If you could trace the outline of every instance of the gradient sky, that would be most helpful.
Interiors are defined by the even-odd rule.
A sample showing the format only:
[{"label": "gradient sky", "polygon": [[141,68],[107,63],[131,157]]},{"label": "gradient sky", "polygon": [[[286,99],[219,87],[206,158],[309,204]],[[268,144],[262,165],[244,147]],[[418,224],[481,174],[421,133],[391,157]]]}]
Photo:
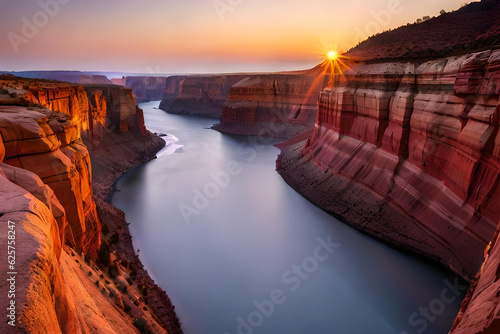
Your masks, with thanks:
[{"label": "gradient sky", "polygon": [[[327,49],[333,46],[344,50],[356,45],[364,34],[368,35],[405,24],[425,15],[438,15],[441,9],[450,10],[459,8],[465,1],[459,0],[207,0],[4,0],[0,14],[0,70],[53,70],[119,71],[145,73],[185,73],[288,70],[309,68],[321,62]],[[41,3],[57,2],[61,3],[51,17],[42,13]],[[26,22],[39,24],[35,32],[23,28]],[[214,7],[218,4],[219,11]]]}]

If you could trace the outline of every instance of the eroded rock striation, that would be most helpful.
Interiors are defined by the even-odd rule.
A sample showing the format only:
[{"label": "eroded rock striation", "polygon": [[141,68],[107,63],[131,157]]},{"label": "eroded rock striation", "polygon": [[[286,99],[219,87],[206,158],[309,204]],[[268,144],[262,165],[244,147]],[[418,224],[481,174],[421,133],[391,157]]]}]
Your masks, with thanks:
[{"label": "eroded rock striation", "polygon": [[227,133],[245,134],[284,138],[289,138],[313,127],[316,119],[318,94],[330,77],[325,73],[329,70],[326,64],[307,71],[293,72],[274,74],[252,75],[240,81],[231,87],[228,98],[224,104],[221,121],[212,128]]},{"label": "eroded rock striation", "polygon": [[174,76],[167,78],[166,86],[160,108],[170,113],[185,114],[204,116],[221,119],[213,128],[224,133],[259,135],[270,137],[289,138],[305,130],[313,127],[316,119],[318,93],[329,80],[328,67],[325,63],[311,70],[303,71],[262,74],[251,74]]},{"label": "eroded rock striation", "polygon": [[124,86],[132,89],[134,95],[138,103],[153,101],[157,101],[162,99],[166,86],[167,81],[167,77],[151,76],[125,76],[125,82]]},{"label": "eroded rock striation", "polygon": [[222,107],[228,97],[230,88],[238,82],[246,77],[246,75],[234,74],[226,75],[205,75],[175,76],[169,77],[166,82],[166,86],[160,106],[161,109],[174,114],[179,114],[196,115],[217,118],[222,118]]},{"label": "eroded rock striation", "polygon": [[[141,111],[137,106],[131,90],[123,87],[105,85],[85,88],[75,85],[2,76],[0,80],[0,213],[2,244],[8,245],[8,231],[15,229],[16,250],[15,277],[15,327],[3,321],[0,326],[4,332],[15,332],[114,333],[130,333],[149,330],[155,333],[180,333],[180,326],[170,301],[163,291],[155,285],[134,254],[122,213],[104,201],[104,197],[121,173],[127,169],[154,157],[154,153],[163,145],[162,141],[145,130]],[[8,295],[10,285],[1,285],[0,291],[4,297]],[[1,267],[4,272],[12,271],[5,262]],[[99,172],[98,185],[93,175],[96,168]],[[6,309],[10,300],[4,299]]]},{"label": "eroded rock striation", "polygon": [[491,81],[498,75],[499,50],[483,52],[425,62],[421,64],[403,63],[356,64],[342,76],[337,78],[335,84],[320,92],[318,117],[314,130],[308,140],[283,146],[283,151],[278,160],[278,170],[291,185],[319,206],[364,232],[400,248],[407,249],[440,262],[466,278],[473,278],[481,263],[484,249],[492,237],[500,219],[499,196],[498,108],[499,96],[498,86]]}]

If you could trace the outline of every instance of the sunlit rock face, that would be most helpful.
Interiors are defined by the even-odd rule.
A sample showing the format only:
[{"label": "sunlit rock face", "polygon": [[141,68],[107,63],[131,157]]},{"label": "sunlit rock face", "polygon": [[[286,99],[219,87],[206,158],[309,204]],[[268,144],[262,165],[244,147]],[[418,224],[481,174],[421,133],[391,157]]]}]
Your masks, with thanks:
[{"label": "sunlit rock face", "polygon": [[[99,233],[101,228],[92,192],[91,170],[89,153],[82,141],[76,125],[70,121],[68,116],[43,109],[35,110],[29,110],[25,107],[3,106],[0,110],[0,133],[3,139],[5,150],[4,163],[32,172],[38,176],[44,184],[50,187],[61,204],[54,204],[54,208],[64,207],[66,218],[59,220],[62,244],[67,236],[68,242],[84,252],[96,257],[100,241]],[[62,217],[62,212],[57,214]]]},{"label": "sunlit rock face", "polygon": [[491,240],[500,217],[499,197],[498,102],[499,51],[489,51],[431,61],[420,64],[402,63],[359,64],[352,67],[331,86],[320,92],[317,122],[309,140],[300,144],[285,146],[277,167],[287,181],[316,203],[354,226],[387,242],[437,260],[463,276],[472,278],[479,268],[486,244]]},{"label": "sunlit rock face", "polygon": [[[146,135],[146,129],[144,123],[143,111],[138,106],[134,95],[131,89],[116,85],[85,85],[85,90],[89,97],[94,129],[93,131],[105,130],[117,133],[127,133],[141,135]],[[102,134],[94,133],[97,138],[102,137]]]},{"label": "sunlit rock face", "polygon": [[[137,106],[131,89],[110,85],[94,85],[87,87],[42,80],[0,76],[0,240],[7,246],[9,225],[15,225],[16,247],[16,328],[4,321],[0,325],[0,332],[37,333],[41,331],[51,333],[130,333],[138,330],[133,321],[142,316],[153,333],[180,332],[180,326],[168,297],[152,281],[134,256],[131,244],[114,257],[122,284],[128,285],[127,294],[118,292],[114,283],[104,284],[105,280],[113,281],[105,267],[98,268],[94,260],[99,259],[102,227],[97,208],[108,226],[127,226],[119,211],[104,202],[102,196],[107,194],[118,176],[129,168],[151,158],[162,145],[162,140],[146,131],[141,111]],[[138,293],[143,286],[151,291],[148,308],[139,300]],[[97,184],[93,181],[89,148],[99,163],[92,162],[100,172]],[[123,275],[129,277],[133,274],[138,286],[132,287]],[[7,297],[9,285],[5,284],[0,287],[1,294]],[[3,272],[11,271],[6,260],[0,266]],[[116,261],[116,256],[127,257],[125,262]]]},{"label": "sunlit rock face", "polygon": [[[464,141],[466,147],[492,151],[488,156],[489,168],[481,168],[474,172],[474,176],[478,173],[486,180],[485,176],[489,176],[490,181],[485,184],[496,182],[496,175],[493,169],[500,155],[499,145],[498,122],[499,107],[494,105],[500,91],[500,52],[497,50],[492,53],[485,67],[484,81],[478,80],[480,77],[478,65],[484,63],[484,57],[476,57],[468,66],[469,71],[465,72],[462,77],[460,91],[471,91],[473,86],[479,89],[479,94],[484,97],[482,103],[478,106],[474,106],[471,110],[474,121],[469,131],[470,135]],[[476,276],[465,300],[451,332],[455,334],[470,333],[498,333],[500,329],[500,314],[498,307],[500,300],[500,242],[499,227],[489,246],[484,251],[485,260],[480,270]],[[492,201],[488,207],[488,214],[497,215],[498,209],[498,189],[494,188],[487,194],[482,191],[479,198],[490,197]]]}]

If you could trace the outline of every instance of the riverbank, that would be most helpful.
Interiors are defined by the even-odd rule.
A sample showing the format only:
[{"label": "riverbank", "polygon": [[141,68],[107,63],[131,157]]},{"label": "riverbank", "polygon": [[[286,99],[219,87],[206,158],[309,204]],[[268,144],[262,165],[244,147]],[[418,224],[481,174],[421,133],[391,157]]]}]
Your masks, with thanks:
[{"label": "riverbank", "polygon": [[[151,159],[164,144],[163,140],[145,130],[142,110],[138,106],[130,89],[112,85],[94,85],[86,86],[36,79],[23,79],[6,75],[0,77],[0,196],[2,204],[0,208],[0,231],[5,237],[9,231],[14,260],[7,269],[7,261],[0,265],[2,271],[14,272],[12,280],[15,291],[9,298],[15,306],[10,313],[11,320],[0,324],[0,331],[12,333],[38,333],[41,328],[50,333],[98,332],[107,334],[142,332],[161,334],[181,333],[180,325],[168,296],[152,280],[134,253],[124,214],[105,201],[113,188],[114,182],[127,170]],[[0,290],[1,295],[8,296],[9,285],[2,285]]]},{"label": "riverbank", "polygon": [[173,304],[164,290],[156,284],[142,264],[133,247],[132,240],[125,215],[122,211],[110,204],[110,200],[115,190],[115,184],[125,173],[132,169],[156,158],[156,154],[165,146],[165,142],[157,136],[150,133],[146,136],[139,138],[128,135],[115,135],[107,137],[100,145],[92,150],[90,155],[92,164],[94,194],[99,215],[103,224],[104,235],[111,241],[109,250],[115,253],[116,258],[122,265],[122,269],[134,274],[136,284],[141,287],[141,291],[146,291],[148,305],[169,334],[182,333],[179,321],[175,313]]}]

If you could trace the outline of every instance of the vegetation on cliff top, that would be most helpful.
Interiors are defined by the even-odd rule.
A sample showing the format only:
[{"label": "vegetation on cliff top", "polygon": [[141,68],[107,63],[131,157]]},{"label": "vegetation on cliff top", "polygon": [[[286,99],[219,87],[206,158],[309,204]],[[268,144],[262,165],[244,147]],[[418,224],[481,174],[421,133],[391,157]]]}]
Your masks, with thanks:
[{"label": "vegetation on cliff top", "polygon": [[392,59],[417,60],[433,59],[463,54],[500,46],[500,1],[483,1],[481,2],[474,2],[453,12],[443,13],[439,16],[418,23],[410,24],[372,36],[347,52],[347,56],[364,60],[388,60]]}]

